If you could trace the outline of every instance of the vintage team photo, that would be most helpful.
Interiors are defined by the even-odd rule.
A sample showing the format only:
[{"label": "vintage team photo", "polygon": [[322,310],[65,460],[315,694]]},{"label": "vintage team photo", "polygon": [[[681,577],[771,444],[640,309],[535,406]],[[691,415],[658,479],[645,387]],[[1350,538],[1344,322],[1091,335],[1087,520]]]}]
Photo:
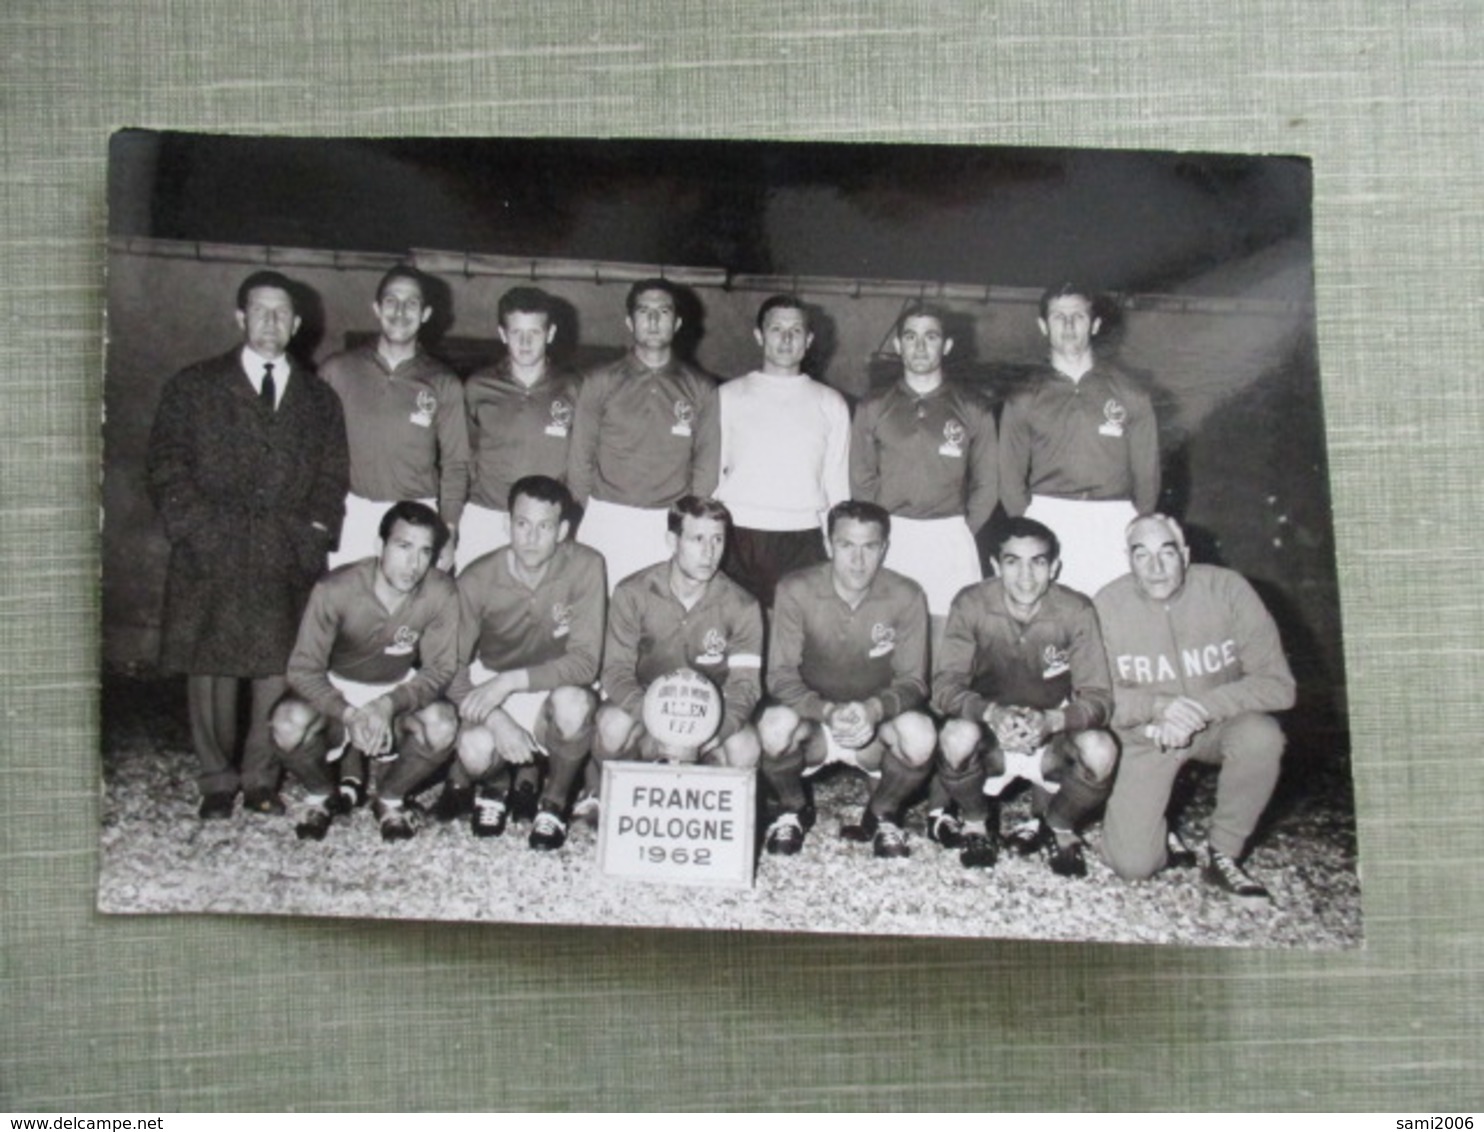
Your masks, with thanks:
[{"label": "vintage team photo", "polygon": [[1311,167],[1300,157],[975,147],[668,141],[251,138],[123,131],[111,141],[105,418],[100,909],[120,913],[207,912],[1315,948],[1358,947],[1363,941],[1344,666],[1314,311]]}]

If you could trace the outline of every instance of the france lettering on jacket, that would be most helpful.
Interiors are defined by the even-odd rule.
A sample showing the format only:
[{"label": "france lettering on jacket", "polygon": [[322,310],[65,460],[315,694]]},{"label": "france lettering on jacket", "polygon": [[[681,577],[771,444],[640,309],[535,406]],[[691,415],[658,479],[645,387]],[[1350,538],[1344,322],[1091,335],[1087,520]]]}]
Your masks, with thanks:
[{"label": "france lettering on jacket", "polygon": [[1119,654],[1114,658],[1119,680],[1139,684],[1174,681],[1181,677],[1195,678],[1217,674],[1227,669],[1239,666],[1240,662],[1235,639],[1228,638],[1220,642],[1192,648],[1182,649],[1179,655],[1180,669],[1178,673],[1170,656],[1164,653],[1155,655]]}]

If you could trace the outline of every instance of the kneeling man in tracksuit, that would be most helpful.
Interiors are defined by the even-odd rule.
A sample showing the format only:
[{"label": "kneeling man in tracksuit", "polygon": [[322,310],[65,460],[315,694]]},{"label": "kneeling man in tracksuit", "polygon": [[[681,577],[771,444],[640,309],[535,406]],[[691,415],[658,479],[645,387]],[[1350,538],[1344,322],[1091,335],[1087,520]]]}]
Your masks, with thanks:
[{"label": "kneeling man in tracksuit", "polygon": [[1168,826],[1166,814],[1175,777],[1188,759],[1220,765],[1215,806],[1207,838],[1203,875],[1209,884],[1234,896],[1263,899],[1270,893],[1240,865],[1250,838],[1276,786],[1285,740],[1273,713],[1291,708],[1296,688],[1274,621],[1249,583],[1234,571],[1210,565],[1192,565],[1184,534],[1174,519],[1155,513],[1132,521],[1126,535],[1131,572],[1105,586],[1095,598],[1114,681],[1114,725],[1122,747],[1122,759],[1105,818],[1102,844],[1109,863],[1122,877],[1145,878],[1168,864],[1194,864],[1195,858]]}]

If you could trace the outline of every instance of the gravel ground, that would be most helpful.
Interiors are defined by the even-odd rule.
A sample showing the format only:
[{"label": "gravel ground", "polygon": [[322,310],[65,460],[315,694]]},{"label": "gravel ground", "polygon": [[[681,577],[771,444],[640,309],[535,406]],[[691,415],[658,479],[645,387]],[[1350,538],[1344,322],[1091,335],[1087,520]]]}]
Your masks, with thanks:
[{"label": "gravel ground", "polygon": [[[821,775],[816,789],[820,820],[797,858],[760,858],[753,888],[739,892],[608,880],[597,872],[596,833],[576,822],[564,849],[540,854],[525,846],[526,826],[516,824],[500,839],[475,840],[464,823],[445,826],[429,822],[412,842],[385,844],[368,809],[338,820],[323,843],[298,842],[290,819],[237,813],[229,821],[198,821],[194,768],[175,684],[111,679],[105,684],[103,816],[99,909],[115,913],[209,912],[885,934],[972,936],[1236,946],[1339,948],[1359,946],[1362,938],[1353,813],[1345,770],[1310,767],[1301,782],[1285,778],[1248,865],[1274,892],[1272,904],[1235,901],[1203,885],[1197,870],[1169,871],[1140,884],[1120,882],[1097,856],[1099,828],[1088,831],[1090,875],[1078,881],[1055,877],[1042,859],[1004,855],[992,871],[968,870],[926,838],[920,804],[909,816],[910,859],[878,862],[868,847],[838,838],[839,821],[856,817],[868,791],[865,778],[845,771]],[[1214,774],[1196,773],[1185,813],[1185,831],[1198,841],[1211,811]],[[1005,826],[1030,812],[1024,792],[1005,806]],[[292,783],[284,792],[291,805],[301,794]]]}]

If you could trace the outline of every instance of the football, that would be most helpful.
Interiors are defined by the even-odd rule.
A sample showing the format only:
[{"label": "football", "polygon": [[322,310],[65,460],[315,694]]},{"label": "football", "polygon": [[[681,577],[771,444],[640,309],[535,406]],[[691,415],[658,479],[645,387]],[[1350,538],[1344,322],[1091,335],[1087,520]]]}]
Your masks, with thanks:
[{"label": "football", "polygon": [[642,710],[643,722],[648,733],[663,747],[689,752],[698,749],[717,733],[724,715],[721,693],[707,678],[690,668],[680,668],[653,681],[646,691]]}]

